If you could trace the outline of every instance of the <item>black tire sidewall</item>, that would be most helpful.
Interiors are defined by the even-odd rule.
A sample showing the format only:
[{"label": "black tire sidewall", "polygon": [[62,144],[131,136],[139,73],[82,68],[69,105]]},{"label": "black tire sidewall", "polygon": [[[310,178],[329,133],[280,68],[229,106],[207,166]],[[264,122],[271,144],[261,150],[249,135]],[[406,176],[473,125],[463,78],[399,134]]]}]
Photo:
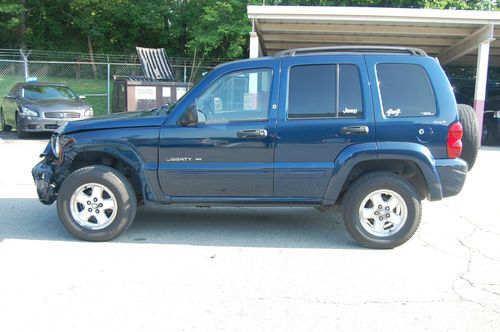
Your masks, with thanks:
[{"label": "black tire sidewall", "polygon": [[18,113],[16,113],[16,129],[18,138],[23,139],[23,138],[27,138],[28,135],[27,134],[24,130],[22,130],[20,123],[20,118]]},{"label": "black tire sidewall", "polygon": [[[90,166],[78,170],[69,175],[60,187],[57,200],[57,208],[60,220],[66,229],[75,236],[83,240],[92,241],[107,241],[116,237],[126,230],[131,224],[135,216],[137,204],[135,193],[131,185],[125,177],[113,169],[105,166]],[[76,189],[88,183],[96,183],[101,184],[108,188],[113,194],[117,202],[117,213],[113,222],[108,226],[99,230],[90,230],[82,226],[72,217],[70,203],[71,197]]]},{"label": "black tire sidewall", "polygon": [[3,109],[3,107],[0,107],[0,124],[2,128],[2,131],[6,131],[6,124],[5,117]]},{"label": "black tire sidewall", "polygon": [[[380,249],[390,249],[398,246],[404,243],[410,239],[416,231],[419,225],[421,217],[421,206],[417,195],[411,185],[397,175],[382,174],[381,175],[362,178],[355,182],[345,197],[347,201],[344,202],[344,220],[346,228],[349,233],[357,242],[366,247]],[[405,223],[401,229],[391,236],[385,237],[377,237],[367,232],[362,225],[359,216],[359,209],[362,202],[370,193],[382,189],[387,189],[396,192],[402,197],[406,204],[407,210],[407,218]]]},{"label": "black tire sidewall", "polygon": [[470,106],[465,104],[458,104],[457,107],[461,125],[462,123],[463,133],[462,142],[463,144],[462,153],[460,157],[468,163],[469,170],[471,170],[475,163],[482,138],[482,133],[479,128],[480,128],[478,119],[474,109]]}]

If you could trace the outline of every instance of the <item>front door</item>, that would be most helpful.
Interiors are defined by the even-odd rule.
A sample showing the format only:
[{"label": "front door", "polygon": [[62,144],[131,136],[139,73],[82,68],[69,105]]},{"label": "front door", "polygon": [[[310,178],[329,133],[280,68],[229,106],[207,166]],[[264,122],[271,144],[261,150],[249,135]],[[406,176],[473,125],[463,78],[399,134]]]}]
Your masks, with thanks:
[{"label": "front door", "polygon": [[[214,201],[227,199],[245,200],[257,197],[266,199],[273,197],[273,157],[276,116],[271,101],[278,96],[271,93],[273,84],[277,84],[277,72],[273,61],[259,63],[269,64],[269,67],[239,69],[222,73],[200,92],[193,91],[196,95],[189,94],[192,101],[183,112],[195,110],[198,115],[198,122],[194,125],[183,125],[178,122],[168,124],[161,129],[160,136],[159,165],[158,174],[163,193],[172,201]],[[176,111],[177,115],[181,118],[183,113]]]}]

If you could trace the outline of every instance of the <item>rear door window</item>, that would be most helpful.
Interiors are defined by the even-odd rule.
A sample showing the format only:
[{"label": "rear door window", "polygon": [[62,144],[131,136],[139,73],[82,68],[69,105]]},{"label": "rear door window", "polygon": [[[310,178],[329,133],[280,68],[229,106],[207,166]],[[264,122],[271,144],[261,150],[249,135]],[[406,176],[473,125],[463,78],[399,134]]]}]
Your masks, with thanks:
[{"label": "rear door window", "polygon": [[289,81],[288,108],[288,119],[340,118],[359,118],[363,117],[363,112],[362,97],[359,73],[357,66],[352,64],[317,64],[313,65],[298,65],[290,68]]},{"label": "rear door window", "polygon": [[413,64],[377,64],[377,75],[382,104],[383,113],[387,117],[413,117],[432,116],[436,114],[436,105],[433,90],[426,72],[421,66]]}]

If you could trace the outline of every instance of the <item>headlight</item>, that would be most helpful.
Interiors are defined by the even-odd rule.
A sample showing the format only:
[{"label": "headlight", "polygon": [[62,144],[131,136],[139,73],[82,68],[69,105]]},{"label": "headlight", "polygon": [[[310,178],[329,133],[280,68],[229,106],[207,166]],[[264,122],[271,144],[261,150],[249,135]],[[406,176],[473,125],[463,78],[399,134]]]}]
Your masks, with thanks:
[{"label": "headlight", "polygon": [[51,141],[52,151],[55,157],[59,157],[60,149],[61,149],[60,144],[60,138],[59,134],[55,133],[51,138]]},{"label": "headlight", "polygon": [[22,117],[37,117],[39,116],[38,112],[32,110],[26,107],[22,106],[21,105],[22,112],[21,112],[18,114]]},{"label": "headlight", "polygon": [[496,118],[500,118],[500,111],[496,111],[493,113],[493,117]]},{"label": "headlight", "polygon": [[94,115],[92,107],[89,108],[89,109],[84,112],[84,117],[92,117]]},{"label": "headlight", "polygon": [[66,123],[57,128],[57,129],[54,133],[51,138],[51,141],[52,151],[55,157],[57,158],[61,157],[61,154],[63,146],[67,143],[68,143],[68,139],[63,135],[61,137],[61,134],[64,130],[67,125],[67,123]]}]

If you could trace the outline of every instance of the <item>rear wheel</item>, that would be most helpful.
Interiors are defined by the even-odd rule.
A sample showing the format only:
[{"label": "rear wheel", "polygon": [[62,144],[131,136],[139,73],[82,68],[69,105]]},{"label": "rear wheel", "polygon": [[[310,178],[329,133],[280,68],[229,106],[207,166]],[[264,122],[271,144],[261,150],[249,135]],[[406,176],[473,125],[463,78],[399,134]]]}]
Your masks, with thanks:
[{"label": "rear wheel", "polygon": [[137,202],[135,192],[127,178],[113,168],[97,165],[79,169],[68,176],[61,186],[58,194],[57,203],[58,214],[62,223],[67,230],[78,238],[89,241],[106,241],[115,238],[127,229],[132,223],[135,217]]},{"label": "rear wheel", "polygon": [[416,231],[421,219],[421,204],[417,194],[412,186],[404,179],[397,175],[390,173],[377,172],[364,175],[351,184],[343,199],[344,203],[343,215],[346,228],[352,237],[361,245],[369,248],[384,249],[394,248],[408,241]]},{"label": "rear wheel", "polygon": [[494,145],[495,143],[495,138],[493,135],[492,129],[491,131],[487,123],[483,123],[482,133],[481,144],[484,145]]},{"label": "rear wheel", "polygon": [[463,129],[463,133],[462,142],[463,144],[462,153],[460,157],[468,163],[469,171],[473,168],[477,155],[480,145],[481,137],[479,128],[479,124],[477,116],[474,110],[471,106],[464,104],[457,104],[459,116]]}]

